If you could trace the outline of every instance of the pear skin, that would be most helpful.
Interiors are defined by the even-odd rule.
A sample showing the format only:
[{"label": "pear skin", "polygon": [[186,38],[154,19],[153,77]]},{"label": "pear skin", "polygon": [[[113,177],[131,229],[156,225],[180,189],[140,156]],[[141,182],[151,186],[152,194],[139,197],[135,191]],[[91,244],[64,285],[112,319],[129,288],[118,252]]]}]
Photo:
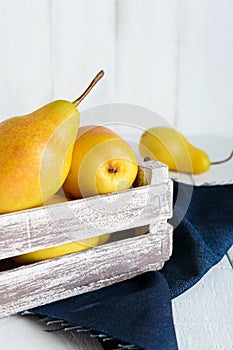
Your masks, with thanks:
[{"label": "pear skin", "polygon": [[111,235],[112,234],[103,234],[103,235],[82,240],[83,241],[78,241],[62,244],[58,246],[43,249],[33,252],[20,255],[12,258],[20,265],[24,264],[28,264],[37,262],[58,257],[74,253],[83,251],[105,243],[107,242]]},{"label": "pear skin", "polygon": [[140,141],[139,147],[139,151],[142,157],[148,157],[152,159],[155,159],[168,165],[169,170],[194,174],[198,174],[206,171],[210,168],[211,163],[207,154],[203,151],[192,145],[181,133],[176,130],[172,128],[164,127],[155,127],[147,130],[142,134]]},{"label": "pear skin", "polygon": [[52,102],[32,113],[25,116],[11,118],[0,123],[0,162],[1,166],[0,179],[0,213],[6,213],[38,206],[49,199],[60,188],[66,177],[70,167],[72,156],[72,151],[79,125],[79,113],[74,105],[70,102],[61,100]]},{"label": "pear skin", "polygon": [[73,102],[62,100],[54,101],[25,116],[15,117],[11,118],[0,123],[0,164],[1,168],[0,177],[0,213],[7,213],[39,206],[48,200],[62,185],[69,171],[71,164],[73,148],[79,125],[80,117],[77,106],[89,92],[97,82],[104,75],[101,70],[81,96]]},{"label": "pear skin", "polygon": [[65,194],[74,198],[80,198],[120,191],[127,189],[131,186],[134,181],[138,171],[138,166],[136,156],[134,152],[127,142],[111,130],[103,126],[97,126],[89,125],[80,127],[74,147],[71,166],[69,173],[63,185]]}]

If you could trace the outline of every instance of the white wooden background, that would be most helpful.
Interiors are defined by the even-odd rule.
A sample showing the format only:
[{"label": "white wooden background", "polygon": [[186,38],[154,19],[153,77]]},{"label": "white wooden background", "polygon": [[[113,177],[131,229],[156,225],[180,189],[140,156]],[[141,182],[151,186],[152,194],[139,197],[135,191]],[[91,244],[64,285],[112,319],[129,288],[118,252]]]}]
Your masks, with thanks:
[{"label": "white wooden background", "polygon": [[[105,69],[106,76],[95,90],[81,105],[81,110],[100,104],[114,102],[122,102],[141,105],[158,113],[187,135],[199,136],[208,135],[228,137],[227,146],[222,154],[218,154],[218,141],[215,146],[217,152],[212,156],[226,156],[232,143],[233,121],[233,0],[53,0],[0,0],[0,120],[15,115],[25,114],[54,99],[61,98],[73,100],[79,95],[98,70]],[[227,350],[232,348],[232,286],[232,263],[233,253],[232,248],[228,260],[226,256],[200,283],[173,303],[174,316],[180,349],[199,349],[201,343],[203,349],[220,349]],[[6,336],[1,338],[6,348],[12,349],[10,341],[19,340],[11,336],[21,332],[21,341],[28,341],[33,338],[25,337],[19,326],[22,319],[8,318],[0,323],[0,332]],[[197,313],[204,311],[203,315],[195,318]]]},{"label": "white wooden background", "polygon": [[141,105],[157,112],[187,135],[214,135],[231,137],[233,129],[233,0],[227,0],[51,0],[0,0],[0,121],[12,115],[25,114],[53,99],[62,98],[73,100],[83,89],[99,69],[105,69],[106,77],[80,107],[83,110],[98,104],[113,102],[122,102]]}]

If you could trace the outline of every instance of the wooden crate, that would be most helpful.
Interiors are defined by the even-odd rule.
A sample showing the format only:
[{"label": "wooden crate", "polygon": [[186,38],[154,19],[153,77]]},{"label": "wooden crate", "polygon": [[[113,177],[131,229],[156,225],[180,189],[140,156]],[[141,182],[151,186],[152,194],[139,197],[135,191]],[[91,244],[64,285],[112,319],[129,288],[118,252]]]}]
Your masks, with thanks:
[{"label": "wooden crate", "polygon": [[[1,215],[0,216],[0,316],[10,315],[34,307],[95,290],[132,277],[148,271],[161,269],[165,261],[169,259],[172,251],[172,228],[167,221],[172,215],[172,182],[168,177],[168,171],[167,166],[155,161],[140,162],[138,174],[134,187],[126,191],[77,200]],[[80,240],[100,235],[105,233],[112,233],[110,242],[84,251],[24,266],[11,265],[11,257],[73,241]]]}]

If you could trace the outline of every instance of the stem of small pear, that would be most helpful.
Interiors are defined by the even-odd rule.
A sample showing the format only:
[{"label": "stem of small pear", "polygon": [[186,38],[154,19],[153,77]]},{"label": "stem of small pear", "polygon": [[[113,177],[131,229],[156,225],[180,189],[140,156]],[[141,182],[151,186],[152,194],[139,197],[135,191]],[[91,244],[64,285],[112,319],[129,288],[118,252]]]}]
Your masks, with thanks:
[{"label": "stem of small pear", "polygon": [[77,107],[80,103],[89,93],[99,80],[103,77],[104,73],[104,72],[102,69],[95,77],[84,92],[74,101],[73,100],[73,104]]},{"label": "stem of small pear", "polygon": [[233,150],[230,155],[225,159],[220,161],[212,162],[211,161],[211,165],[216,165],[224,163],[232,159],[233,157]]}]

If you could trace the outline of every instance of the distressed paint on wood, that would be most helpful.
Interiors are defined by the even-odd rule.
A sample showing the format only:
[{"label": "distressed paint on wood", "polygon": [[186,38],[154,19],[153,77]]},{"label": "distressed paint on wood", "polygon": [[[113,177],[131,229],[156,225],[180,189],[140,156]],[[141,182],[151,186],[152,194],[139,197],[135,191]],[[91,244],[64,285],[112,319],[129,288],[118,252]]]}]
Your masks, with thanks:
[{"label": "distressed paint on wood", "polygon": [[165,224],[162,232],[150,233],[146,235],[107,244],[87,250],[81,253],[76,253],[65,256],[18,268],[0,273],[0,316],[4,316],[58,300],[98,289],[134,276],[147,271],[160,269],[171,254],[171,250],[166,248],[171,247],[172,233],[172,228],[169,224]]},{"label": "distressed paint on wood", "polygon": [[[160,163],[151,161],[148,168],[146,168],[146,161],[144,167],[139,168],[139,174],[146,174],[141,177],[140,181],[148,181],[147,176],[153,182],[161,182],[157,185],[143,186],[116,193],[77,200],[57,204],[8,214],[0,216],[0,257],[1,259],[40,249],[57,245],[71,241],[76,241],[108,233],[124,230],[135,227],[145,225],[165,219],[169,219],[172,214],[172,182],[168,180],[167,167]],[[154,175],[149,176],[149,171],[153,174],[154,169]],[[165,182],[161,183],[163,176]]]},{"label": "distressed paint on wood", "polygon": [[[189,290],[172,301],[174,321],[179,349],[182,350],[205,349],[231,349],[233,342],[233,334],[232,329],[233,319],[233,315],[231,311],[233,307],[233,246],[227,254],[216,266],[212,267],[198,283]],[[199,175],[190,175],[190,182],[197,186],[205,184],[218,184],[233,183],[232,174],[233,161],[214,167],[207,172]],[[232,139],[225,138],[207,137],[204,136],[200,137],[196,137],[191,140],[199,147],[206,150],[212,160],[223,159],[228,154],[228,150],[231,150],[232,143]]]},{"label": "distressed paint on wood", "polygon": [[232,349],[233,339],[232,325],[233,323],[233,271],[226,256],[221,261],[209,271],[205,275],[196,285],[172,301],[173,313],[175,327],[179,350],[208,349],[208,350],[215,349],[228,350]]},{"label": "distressed paint on wood", "polygon": [[169,259],[172,251],[172,234],[173,228],[166,222],[172,215],[172,181],[168,179],[168,167],[156,161],[150,161],[141,163],[135,183],[135,187],[127,191],[83,199],[51,206],[48,211],[48,207],[29,210],[3,215],[0,218],[2,226],[2,236],[1,256],[13,257],[19,248],[22,254],[28,251],[41,249],[41,244],[50,245],[58,245],[61,239],[70,239],[80,240],[84,231],[86,237],[95,236],[101,233],[136,228],[135,236],[131,238],[120,239],[88,250],[20,267],[16,267],[0,272],[0,283],[2,287],[0,294],[0,316],[6,316],[30,308],[101,288],[132,277],[147,271],[161,269],[165,261]]},{"label": "distressed paint on wood", "polygon": [[[180,350],[207,349],[230,349],[233,343],[232,322],[232,313],[230,312],[233,298],[232,293],[233,289],[232,268],[226,257],[210,271],[205,276],[197,285],[179,297],[173,300],[173,314],[176,333]],[[38,332],[39,325],[24,317],[16,316],[5,317],[0,319],[0,332],[1,344],[5,350],[11,350],[20,344],[25,347],[32,346],[33,342],[29,338],[24,336],[29,332],[34,334],[36,338],[36,344],[34,340],[34,347],[39,350],[44,347],[49,343],[51,349],[59,349],[65,346],[58,337],[61,333],[60,332],[48,333],[40,329]],[[206,147],[211,156],[217,159],[225,155],[228,149],[228,143],[225,145],[224,138],[209,144],[209,139],[203,138],[200,143],[200,147]],[[78,347],[83,350],[94,350],[93,344],[87,338],[84,346],[79,343],[80,333],[76,333],[75,341],[72,350]],[[221,167],[223,177],[231,176],[232,172],[226,173],[229,169],[230,168]],[[64,335],[65,342],[68,335],[66,331]],[[14,337],[12,337],[12,329],[14,329]],[[207,176],[203,174],[204,182]],[[217,181],[213,177],[210,181]],[[190,184],[193,181],[190,175]],[[215,152],[211,151],[214,146]]]}]

